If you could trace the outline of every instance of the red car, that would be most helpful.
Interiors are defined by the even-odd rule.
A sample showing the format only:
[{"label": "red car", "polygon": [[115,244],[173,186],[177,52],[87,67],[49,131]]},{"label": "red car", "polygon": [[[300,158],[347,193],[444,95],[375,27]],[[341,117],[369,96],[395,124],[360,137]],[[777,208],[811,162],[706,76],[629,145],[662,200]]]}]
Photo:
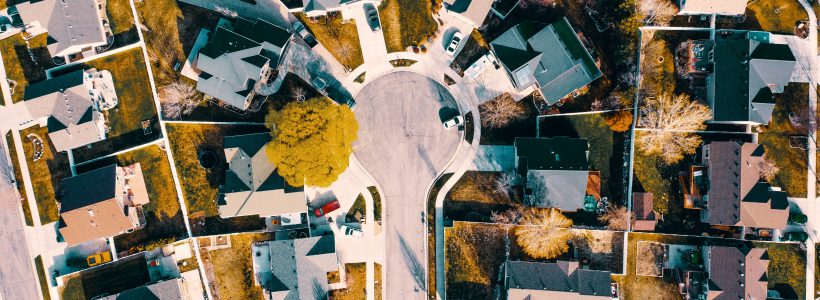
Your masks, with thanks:
[{"label": "red car", "polygon": [[330,202],[326,204],[321,207],[314,210],[314,214],[316,217],[320,217],[335,210],[340,208],[340,203],[335,199]]}]

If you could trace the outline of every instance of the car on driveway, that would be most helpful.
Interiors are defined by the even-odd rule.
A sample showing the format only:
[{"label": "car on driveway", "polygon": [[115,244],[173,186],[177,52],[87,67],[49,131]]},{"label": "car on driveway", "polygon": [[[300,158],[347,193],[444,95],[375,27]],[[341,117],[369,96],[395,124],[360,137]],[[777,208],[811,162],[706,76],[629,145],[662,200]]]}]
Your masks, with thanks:
[{"label": "car on driveway", "polygon": [[380,22],[378,13],[375,7],[372,3],[365,3],[363,6],[368,22],[369,26],[371,27],[372,31],[378,31],[381,29],[380,26]]},{"label": "car on driveway", "polygon": [[448,45],[445,49],[445,53],[453,57],[455,53],[463,38],[463,36],[461,32],[455,32]]},{"label": "car on driveway", "polygon": [[460,125],[463,123],[463,118],[459,115],[460,116],[456,116],[444,122],[443,124],[446,129],[448,129],[459,126]]},{"label": "car on driveway", "polygon": [[91,267],[104,263],[112,261],[111,260],[111,256],[110,252],[106,251],[102,252],[101,252],[88,256],[86,260],[88,266]]},{"label": "car on driveway", "polygon": [[321,217],[328,213],[340,208],[340,204],[337,199],[335,199],[330,202],[326,204],[321,207],[314,210],[314,215],[317,217]]},{"label": "car on driveway", "polygon": [[803,242],[807,240],[809,235],[805,232],[799,231],[795,232],[788,232],[783,235],[782,240],[783,241],[792,241]]},{"label": "car on driveway", "polygon": [[357,237],[361,237],[363,236],[363,232],[359,229],[351,227],[346,225],[341,225],[340,229],[345,235]]},{"label": "car on driveway", "polygon": [[298,21],[292,23],[292,28],[296,34],[297,34],[311,47],[313,47],[318,44],[318,43],[315,38],[307,29],[304,25],[304,24]]}]

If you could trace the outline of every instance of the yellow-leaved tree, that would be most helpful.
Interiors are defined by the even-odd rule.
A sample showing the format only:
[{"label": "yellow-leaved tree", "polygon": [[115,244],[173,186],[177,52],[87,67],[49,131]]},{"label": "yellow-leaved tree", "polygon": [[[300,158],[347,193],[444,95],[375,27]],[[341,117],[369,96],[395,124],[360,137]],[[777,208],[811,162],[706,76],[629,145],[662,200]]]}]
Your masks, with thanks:
[{"label": "yellow-leaved tree", "polygon": [[276,167],[277,172],[292,186],[298,186],[307,185],[325,187],[333,183],[344,170],[348,167],[349,157],[352,151],[352,143],[357,139],[358,124],[352,111],[345,105],[337,105],[324,97],[319,97],[300,102],[291,102],[279,111],[271,110],[266,117],[266,125],[271,131],[273,139],[267,146],[266,150],[269,158]]},{"label": "yellow-leaved tree", "polygon": [[568,251],[568,246],[567,242],[573,237],[573,233],[569,230],[573,222],[562,214],[556,209],[532,209],[525,210],[519,222],[520,226],[516,227],[514,233],[517,239],[517,242],[524,252],[534,258],[552,259]]}]

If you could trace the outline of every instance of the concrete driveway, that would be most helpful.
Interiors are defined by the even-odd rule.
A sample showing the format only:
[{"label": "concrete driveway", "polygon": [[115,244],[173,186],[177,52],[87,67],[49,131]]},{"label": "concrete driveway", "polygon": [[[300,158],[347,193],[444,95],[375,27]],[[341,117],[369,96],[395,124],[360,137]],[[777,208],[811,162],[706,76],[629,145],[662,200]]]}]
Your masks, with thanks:
[{"label": "concrete driveway", "polygon": [[[0,268],[0,300],[10,300],[15,299],[27,300],[41,298],[38,292],[37,277],[33,265],[33,261],[29,253],[20,209],[18,192],[5,174],[0,174],[0,241],[0,257],[4,258]],[[0,163],[7,167],[8,163],[4,148],[0,143]],[[5,170],[5,167],[0,167],[0,170]]]},{"label": "concrete driveway", "polygon": [[356,97],[357,105],[355,112],[360,127],[358,140],[353,144],[355,156],[376,181],[383,195],[385,244],[385,299],[425,299],[427,279],[425,225],[422,220],[422,213],[426,208],[426,194],[435,177],[444,169],[455,153],[463,136],[456,128],[444,129],[441,122],[459,113],[456,103],[448,91],[432,79],[415,73],[405,71],[387,74],[366,85]]}]

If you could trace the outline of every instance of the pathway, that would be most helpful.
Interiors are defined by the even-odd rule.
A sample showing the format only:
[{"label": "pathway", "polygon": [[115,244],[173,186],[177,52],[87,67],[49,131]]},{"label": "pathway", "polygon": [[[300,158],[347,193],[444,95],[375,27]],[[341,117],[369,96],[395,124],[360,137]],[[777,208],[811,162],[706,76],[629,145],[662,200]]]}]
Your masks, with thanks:
[{"label": "pathway", "polygon": [[[807,203],[808,208],[805,214],[810,217],[806,225],[812,243],[808,244],[806,256],[806,299],[815,299],[815,269],[816,257],[815,244],[820,240],[818,236],[817,231],[820,221],[818,218],[816,206],[816,185],[817,181],[816,176],[816,152],[817,148],[816,143],[816,131],[809,131],[808,156],[807,185],[808,200]],[[817,42],[817,17],[811,5],[805,0],[799,0],[800,3],[807,12],[809,17],[810,33],[804,48],[808,48],[810,55],[808,70],[810,80],[809,107],[810,120],[816,120],[815,116],[817,107],[817,92],[816,88],[818,83]]]}]

